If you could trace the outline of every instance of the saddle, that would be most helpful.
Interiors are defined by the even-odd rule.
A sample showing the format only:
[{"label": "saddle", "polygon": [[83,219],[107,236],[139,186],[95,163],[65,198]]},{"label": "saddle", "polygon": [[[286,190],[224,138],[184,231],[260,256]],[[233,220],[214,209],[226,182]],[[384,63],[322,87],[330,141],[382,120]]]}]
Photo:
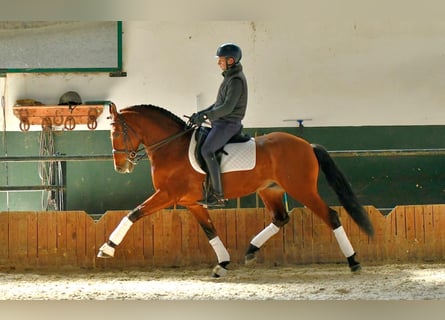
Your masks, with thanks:
[{"label": "saddle", "polygon": [[[202,145],[205,140],[211,129],[211,128],[202,126],[196,129],[195,136],[196,145],[194,153],[197,161],[201,168],[208,174],[208,171],[204,160],[201,154],[201,149]],[[226,144],[233,143],[241,143],[249,141],[251,138],[251,136],[243,132],[242,127]],[[224,150],[224,146],[216,152],[216,156],[219,164],[221,164],[221,159],[223,154],[227,155],[228,153]]]}]

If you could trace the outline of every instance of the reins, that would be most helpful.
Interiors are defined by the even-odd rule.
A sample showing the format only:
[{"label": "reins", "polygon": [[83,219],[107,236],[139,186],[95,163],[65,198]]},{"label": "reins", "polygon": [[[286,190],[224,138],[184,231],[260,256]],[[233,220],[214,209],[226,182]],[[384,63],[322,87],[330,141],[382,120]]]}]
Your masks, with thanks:
[{"label": "reins", "polygon": [[142,159],[147,156],[146,152],[140,153],[142,151],[146,148],[153,152],[159,149],[165,145],[178,138],[182,136],[192,130],[194,130],[194,127],[188,127],[184,130],[179,132],[159,141],[147,146],[140,148],[136,151],[133,151],[128,148],[128,142],[129,130],[133,131],[134,134],[138,134],[132,128],[128,126],[126,122],[123,118],[121,114],[118,114],[118,120],[121,125],[123,129],[124,139],[125,145],[125,149],[114,149],[113,147],[112,154],[119,153],[126,153],[128,161],[135,165]]},{"label": "reins", "polygon": [[187,128],[183,131],[181,131],[158,142],[155,143],[148,146],[147,147],[151,152],[155,151],[172,141],[178,138],[192,130],[194,130],[194,127],[190,127],[188,128]]}]

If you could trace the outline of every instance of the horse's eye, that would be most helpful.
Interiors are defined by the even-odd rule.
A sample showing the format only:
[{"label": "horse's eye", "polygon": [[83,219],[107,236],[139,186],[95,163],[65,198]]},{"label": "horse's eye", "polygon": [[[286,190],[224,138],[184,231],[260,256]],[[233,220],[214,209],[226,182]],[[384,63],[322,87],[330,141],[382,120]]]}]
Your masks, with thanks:
[{"label": "horse's eye", "polygon": [[119,132],[113,132],[112,134],[113,138],[119,138],[120,134]]}]

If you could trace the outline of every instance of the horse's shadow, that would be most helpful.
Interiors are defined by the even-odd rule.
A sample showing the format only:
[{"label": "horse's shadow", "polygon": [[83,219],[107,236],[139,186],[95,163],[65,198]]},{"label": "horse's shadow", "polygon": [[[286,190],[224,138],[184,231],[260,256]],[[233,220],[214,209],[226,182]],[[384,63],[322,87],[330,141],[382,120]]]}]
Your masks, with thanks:
[{"label": "horse's shadow", "polygon": [[183,280],[197,280],[207,282],[215,282],[257,284],[281,284],[300,283],[314,281],[326,281],[330,279],[338,281],[339,278],[345,279],[352,278],[361,274],[367,274],[366,270],[358,273],[352,273],[344,267],[344,263],[326,265],[326,264],[315,265],[293,266],[259,265],[249,266],[234,263],[229,270],[225,277],[215,278],[210,275],[207,270],[201,269],[188,277],[182,274]]}]

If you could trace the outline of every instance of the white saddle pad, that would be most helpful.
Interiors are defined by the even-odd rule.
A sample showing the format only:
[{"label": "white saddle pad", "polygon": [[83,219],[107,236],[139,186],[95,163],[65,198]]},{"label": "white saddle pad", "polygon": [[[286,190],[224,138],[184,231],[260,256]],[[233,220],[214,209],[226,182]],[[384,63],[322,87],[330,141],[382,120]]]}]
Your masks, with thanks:
[{"label": "white saddle pad", "polygon": [[[252,137],[249,141],[241,143],[231,143],[224,146],[225,153],[223,153],[221,161],[221,173],[236,171],[242,171],[251,170],[255,167],[256,163],[256,150],[255,141]],[[188,154],[190,163],[195,170],[201,173],[206,174],[200,166],[195,157],[195,153],[196,143],[195,137],[196,131],[192,135],[189,146],[189,150]]]}]

